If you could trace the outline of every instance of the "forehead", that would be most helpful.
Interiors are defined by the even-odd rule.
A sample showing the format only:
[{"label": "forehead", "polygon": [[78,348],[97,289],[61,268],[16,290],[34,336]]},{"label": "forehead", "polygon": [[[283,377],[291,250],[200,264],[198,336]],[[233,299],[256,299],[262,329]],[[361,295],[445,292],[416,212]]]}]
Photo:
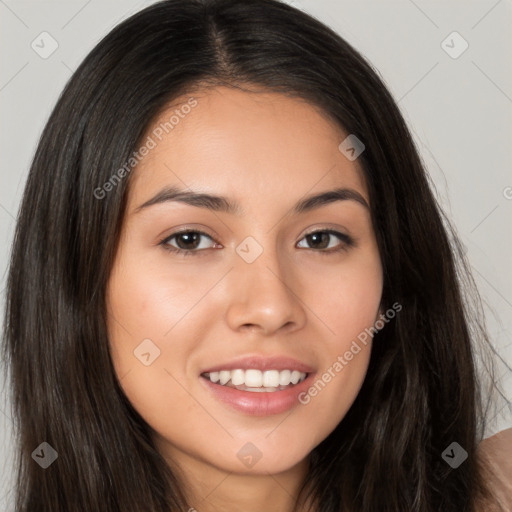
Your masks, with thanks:
[{"label": "forehead", "polygon": [[184,188],[188,187],[258,202],[260,206],[291,196],[297,199],[309,192],[342,186],[356,189],[368,200],[362,171],[357,161],[349,161],[337,147],[349,135],[318,108],[303,100],[272,92],[251,92],[225,87],[218,87],[182,96],[167,106],[154,120],[143,139],[151,148],[139,162],[134,170],[130,187],[130,203],[143,202],[149,194],[165,186],[174,185]]}]

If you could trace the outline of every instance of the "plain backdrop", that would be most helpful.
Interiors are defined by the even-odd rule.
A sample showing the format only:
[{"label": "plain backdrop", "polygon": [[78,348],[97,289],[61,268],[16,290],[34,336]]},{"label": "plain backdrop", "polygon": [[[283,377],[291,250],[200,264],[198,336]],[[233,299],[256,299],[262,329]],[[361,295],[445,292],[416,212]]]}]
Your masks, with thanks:
[{"label": "plain backdrop", "polygon": [[[487,436],[512,425],[512,376],[505,363],[512,367],[512,171],[512,51],[512,2],[508,0],[451,1],[401,0],[392,1],[374,0],[288,0],[291,4],[315,16],[335,30],[365,56],[383,79],[400,107],[434,183],[437,196],[454,224],[466,248],[480,292],[484,300],[490,334],[497,351],[497,367],[505,397],[492,416]],[[154,1],[117,0],[113,1],[96,0],[34,1],[0,0],[0,306],[4,307],[6,273],[17,213],[29,167],[38,139],[58,96],[74,70],[98,41],[119,22]],[[11,510],[13,478],[13,430],[7,391],[3,388],[0,409],[0,510]],[[54,48],[52,55],[44,55]]]}]

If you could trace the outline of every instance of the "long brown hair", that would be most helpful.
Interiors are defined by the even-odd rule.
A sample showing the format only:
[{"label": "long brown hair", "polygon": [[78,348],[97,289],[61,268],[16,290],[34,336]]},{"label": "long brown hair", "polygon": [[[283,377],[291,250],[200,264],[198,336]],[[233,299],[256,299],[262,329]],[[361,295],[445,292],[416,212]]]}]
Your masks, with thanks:
[{"label": "long brown hair", "polygon": [[[68,82],[45,127],[30,170],[18,218],[8,278],[3,352],[11,375],[13,412],[18,433],[16,512],[139,511],[167,512],[188,510],[177,473],[156,450],[149,427],[123,394],[109,357],[105,293],[117,244],[131,175],[124,177],[102,199],[97,192],[130,157],[156,115],[173,99],[187,92],[220,84],[238,87],[252,85],[308,101],[365,144],[365,150],[359,158],[368,188],[374,226],[384,272],[383,309],[398,301],[403,310],[375,336],[367,377],[354,404],[334,431],[310,453],[310,471],[300,494],[322,512],[451,512],[474,511],[478,499],[488,496],[483,468],[475,453],[485,427],[485,405],[476,369],[476,350],[490,348],[477,303],[463,291],[473,284],[457,237],[434,197],[423,165],[399,109],[375,71],[344,39],[308,14],[276,0],[167,0],[150,6],[118,25],[93,49]],[[56,450],[59,458],[44,471],[30,455],[44,441]],[[455,440],[468,454],[467,460],[454,470],[441,455]]]}]

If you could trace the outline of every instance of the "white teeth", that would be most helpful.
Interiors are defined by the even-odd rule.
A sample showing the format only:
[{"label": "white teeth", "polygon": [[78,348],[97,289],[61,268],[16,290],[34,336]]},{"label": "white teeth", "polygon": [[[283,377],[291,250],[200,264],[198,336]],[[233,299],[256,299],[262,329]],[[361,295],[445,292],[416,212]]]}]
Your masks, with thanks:
[{"label": "white teeth", "polygon": [[262,371],[255,369],[241,370],[243,369],[236,369],[231,371],[225,370],[204,374],[209,378],[211,382],[232,387],[240,386],[254,389],[256,391],[265,391],[269,388],[275,388],[287,386],[301,382],[306,378],[307,374],[303,372],[286,370],[281,371],[273,370]]},{"label": "white teeth", "polygon": [[270,371],[265,371],[263,374],[263,386],[266,387],[278,387],[280,383],[279,375],[279,371],[275,370],[268,370]]},{"label": "white teeth", "polygon": [[292,371],[290,379],[291,379],[291,383],[295,385],[296,384],[297,384],[301,376],[301,374],[299,371],[293,370],[295,371]]},{"label": "white teeth", "polygon": [[261,371],[259,370],[253,369],[249,369],[245,371],[245,383],[244,381],[245,386],[250,387],[261,387],[262,385],[263,375]]},{"label": "white teeth", "polygon": [[279,384],[282,385],[288,385],[290,382],[290,378],[291,374],[290,370],[285,370],[279,373]]},{"label": "white teeth", "polygon": [[[231,372],[229,371],[221,371],[219,372],[220,378],[220,384],[223,385],[224,385],[230,380],[231,376]],[[211,382],[215,382],[217,381],[213,381]]]},{"label": "white teeth", "polygon": [[238,369],[231,371],[231,383],[236,386],[239,385],[243,385],[245,381],[245,375],[243,370],[241,369]]}]

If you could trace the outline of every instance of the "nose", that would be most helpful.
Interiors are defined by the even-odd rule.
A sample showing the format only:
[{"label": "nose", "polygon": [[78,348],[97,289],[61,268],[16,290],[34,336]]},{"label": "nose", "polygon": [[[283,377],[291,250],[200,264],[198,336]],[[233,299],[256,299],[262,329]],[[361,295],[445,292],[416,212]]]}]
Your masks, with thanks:
[{"label": "nose", "polygon": [[226,314],[227,323],[233,331],[249,330],[258,331],[263,335],[271,335],[280,330],[288,332],[302,328],[306,320],[306,314],[304,302],[301,296],[304,292],[300,285],[300,278],[291,266],[287,266],[286,262],[280,261],[276,251],[266,250],[252,263],[248,263],[238,256],[235,257],[234,269],[228,274],[228,306]]}]

